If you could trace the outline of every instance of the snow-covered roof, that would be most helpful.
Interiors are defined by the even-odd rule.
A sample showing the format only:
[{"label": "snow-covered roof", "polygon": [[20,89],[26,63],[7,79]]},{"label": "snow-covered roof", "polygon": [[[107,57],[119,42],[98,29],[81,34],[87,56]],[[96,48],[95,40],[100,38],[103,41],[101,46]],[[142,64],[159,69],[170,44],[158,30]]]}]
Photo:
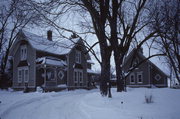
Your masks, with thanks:
[{"label": "snow-covered roof", "polygon": [[87,60],[87,63],[93,64],[95,63],[91,60]]},{"label": "snow-covered roof", "polygon": [[96,74],[94,73],[96,72],[91,69],[87,69],[87,73]]},{"label": "snow-covered roof", "polygon": [[52,65],[59,66],[63,67],[67,65],[65,61],[61,60],[54,59],[46,57],[40,57],[42,58],[37,58],[36,61],[36,63],[43,64]]},{"label": "snow-covered roof", "polygon": [[81,38],[70,39],[66,39],[59,41],[51,41],[46,38],[44,38],[40,36],[28,32],[23,30],[22,32],[25,36],[26,37],[25,41],[26,40],[30,43],[33,48],[37,50],[46,52],[58,55],[61,55],[68,54],[71,50],[77,43],[80,39]]}]

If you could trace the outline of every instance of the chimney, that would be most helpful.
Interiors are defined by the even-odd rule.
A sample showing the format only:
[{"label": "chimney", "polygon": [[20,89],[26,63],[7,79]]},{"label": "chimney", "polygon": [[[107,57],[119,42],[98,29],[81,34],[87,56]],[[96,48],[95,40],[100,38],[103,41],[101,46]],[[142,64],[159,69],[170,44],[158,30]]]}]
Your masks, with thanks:
[{"label": "chimney", "polygon": [[50,41],[52,41],[52,32],[53,31],[49,30],[47,32],[47,39]]}]

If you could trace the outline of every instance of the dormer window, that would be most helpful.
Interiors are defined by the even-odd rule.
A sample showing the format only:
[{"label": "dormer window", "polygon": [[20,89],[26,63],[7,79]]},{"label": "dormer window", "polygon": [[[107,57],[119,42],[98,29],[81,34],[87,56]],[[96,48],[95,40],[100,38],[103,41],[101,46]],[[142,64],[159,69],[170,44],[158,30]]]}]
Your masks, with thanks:
[{"label": "dormer window", "polygon": [[136,67],[139,63],[139,60],[137,58],[133,61],[132,66],[132,67]]},{"label": "dormer window", "polygon": [[77,50],[76,51],[76,55],[75,53],[76,56],[75,57],[76,63],[81,63],[81,52]]},{"label": "dormer window", "polygon": [[27,46],[26,45],[22,45],[21,48],[21,52],[20,50],[21,54],[21,60],[26,60],[27,58]]}]

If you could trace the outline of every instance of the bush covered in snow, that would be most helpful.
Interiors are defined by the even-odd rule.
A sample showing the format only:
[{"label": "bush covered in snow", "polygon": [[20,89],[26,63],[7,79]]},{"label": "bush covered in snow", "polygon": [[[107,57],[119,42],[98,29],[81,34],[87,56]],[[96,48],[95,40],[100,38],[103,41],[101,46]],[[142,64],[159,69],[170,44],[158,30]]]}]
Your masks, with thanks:
[{"label": "bush covered in snow", "polygon": [[145,101],[147,104],[152,103],[153,103],[153,95],[151,94],[147,94],[149,95],[145,95]]}]

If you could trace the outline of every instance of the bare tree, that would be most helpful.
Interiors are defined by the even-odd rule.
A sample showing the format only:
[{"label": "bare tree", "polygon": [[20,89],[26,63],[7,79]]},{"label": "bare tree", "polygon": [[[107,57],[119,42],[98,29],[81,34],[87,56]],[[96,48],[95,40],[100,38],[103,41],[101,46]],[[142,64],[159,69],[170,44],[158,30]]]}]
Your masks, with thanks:
[{"label": "bare tree", "polygon": [[[83,2],[78,4],[83,8],[88,11],[91,17],[93,25],[93,27],[97,36],[100,46],[102,61],[102,72],[100,73],[104,74],[103,69],[105,68],[103,65],[103,61],[107,67],[107,62],[102,59],[106,59],[110,60],[110,55],[106,52],[112,52],[110,51],[111,49],[114,53],[114,59],[116,68],[117,82],[117,91],[119,92],[124,90],[124,85],[123,85],[125,77],[124,77],[122,69],[123,62],[132,42],[138,39],[138,35],[143,34],[142,32],[145,32],[143,38],[139,39],[136,46],[138,50],[145,42],[153,37],[156,37],[156,31],[146,31],[146,27],[151,24],[150,13],[147,7],[150,7],[149,3],[145,0],[132,1],[126,0],[109,0],[101,1],[83,0],[81,1]],[[109,76],[108,75],[104,75],[105,77],[102,77],[102,81],[104,79],[108,80]],[[106,43],[106,46],[104,46],[104,43]]]},{"label": "bare tree", "polygon": [[160,4],[159,4],[153,9],[157,9],[156,10],[154,18],[154,23],[152,27],[151,25],[151,29],[153,29],[157,30],[160,37],[160,38],[156,40],[156,42],[159,48],[159,51],[165,53],[166,55],[165,59],[170,66],[171,66],[176,77],[180,84],[180,1],[178,0],[172,0],[174,1],[168,0],[160,0],[162,1],[155,1],[158,2],[162,3]]},{"label": "bare tree", "polygon": [[[137,49],[141,47],[145,42],[152,38],[157,37],[157,31],[155,30],[148,31],[147,28],[152,22],[151,18],[153,15],[150,9],[151,5],[151,1],[143,0],[76,0],[56,1],[50,0],[49,2],[41,3],[37,5],[41,5],[36,7],[37,11],[42,14],[44,18],[48,21],[48,23],[55,27],[55,28],[70,32],[74,32],[76,31],[67,28],[61,27],[54,21],[58,19],[65,13],[69,13],[69,9],[75,8],[73,12],[79,13],[85,21],[81,23],[81,27],[85,28],[81,33],[76,32],[78,34],[86,34],[91,33],[96,35],[98,40],[96,43],[89,48],[89,51],[98,44],[100,45],[101,61],[99,61],[101,65],[101,84],[100,88],[102,95],[107,95],[107,83],[110,78],[110,58],[113,51],[114,53],[114,58],[116,67],[117,83],[117,91],[119,92],[124,90],[124,77],[122,69],[122,66],[126,55],[129,50],[131,44],[135,41],[137,42],[136,47]],[[45,14],[54,15],[57,16],[52,18],[54,19],[49,19]],[[90,17],[90,21],[86,20]],[[34,5],[35,6],[38,4]]]},{"label": "bare tree", "polygon": [[[17,34],[19,30],[24,28],[29,23],[36,23],[34,22],[38,20],[34,18],[36,18],[40,19],[33,13],[35,13],[27,1],[23,0],[8,0],[3,2],[2,3],[0,9],[0,46],[1,62],[1,68],[0,70],[2,75],[6,74],[5,73],[6,68],[8,59],[8,54],[9,56],[10,49],[13,43],[16,38]],[[1,77],[1,80],[3,80],[3,77]]]}]

